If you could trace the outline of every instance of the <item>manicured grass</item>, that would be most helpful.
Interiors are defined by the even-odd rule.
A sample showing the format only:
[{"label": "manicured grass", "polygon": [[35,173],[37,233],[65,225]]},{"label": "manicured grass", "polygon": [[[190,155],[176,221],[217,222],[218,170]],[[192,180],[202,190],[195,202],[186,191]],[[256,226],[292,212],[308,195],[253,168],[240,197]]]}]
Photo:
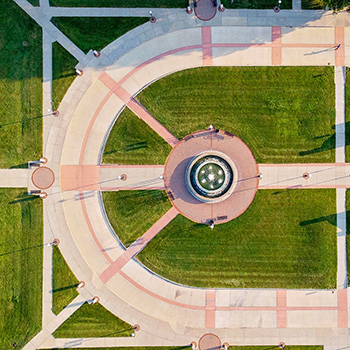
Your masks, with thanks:
[{"label": "manicured grass", "polygon": [[0,244],[0,349],[11,349],[14,342],[18,344],[17,348],[21,349],[33,336],[41,330],[41,308],[42,286],[42,266],[43,236],[42,201],[38,197],[28,196],[25,189],[0,189],[0,223],[1,227]]},{"label": "manicured grass", "polygon": [[[55,17],[51,21],[78,46],[82,50],[86,53],[91,49],[96,50],[101,50],[116,39],[132,29],[149,21],[149,17],[145,18],[141,17],[130,17],[126,18],[110,17],[95,18],[87,17]],[[100,1],[97,6],[101,7]],[[75,1],[73,6],[77,6]]]},{"label": "manicured grass", "polygon": [[98,337],[125,337],[130,336],[133,332],[133,327],[115,316],[99,304],[91,304],[85,303],[53,333],[55,338],[75,338]]},{"label": "manicured grass", "polygon": [[52,102],[53,110],[57,110],[61,102],[66,92],[76,77],[75,67],[78,62],[72,55],[68,52],[57,42],[54,42],[52,48],[53,52],[53,70],[52,93]]},{"label": "manicured grass", "polygon": [[336,241],[336,193],[334,189],[316,190],[259,190],[254,201],[245,213],[229,223],[217,225],[212,232],[207,226],[191,222],[182,216],[178,216],[149,243],[143,251],[137,256],[140,261],[153,271],[173,281],[187,285],[203,287],[276,288],[334,288],[336,284],[337,254]]},{"label": "manicured grass", "polygon": [[[221,1],[226,8],[237,8],[258,9],[273,9],[278,3],[278,1],[274,0],[233,0],[235,1],[227,0],[221,0]],[[283,0],[281,4],[281,9],[291,9],[292,7],[292,0]]]},{"label": "manicured grass", "polygon": [[103,199],[106,212],[111,225],[121,241],[127,247],[146,232],[149,228],[167,212],[172,206],[167,196],[165,191],[155,190],[148,191],[144,190],[137,191],[129,191],[107,192],[103,192]]},{"label": "manicured grass", "polygon": [[[0,38],[0,134],[1,141],[0,146],[0,167],[4,168],[18,166],[27,167],[27,161],[37,159],[42,156],[42,41],[41,28],[17,5],[11,0],[1,0],[0,5],[0,21],[1,25]],[[22,46],[25,41],[27,46]]]},{"label": "manicured grass", "polygon": [[345,138],[345,154],[346,162],[350,162],[350,71],[348,67],[346,70],[345,95],[345,133],[346,131]]},{"label": "manicured grass", "polygon": [[157,81],[140,93],[137,98],[148,110],[158,120],[177,137],[181,138],[194,131],[207,128],[211,123],[215,127],[232,132],[248,144],[259,163],[335,162],[335,137],[334,132],[335,112],[334,101],[335,97],[334,70],[330,67],[207,67],[187,70],[175,73]]},{"label": "manicured grass", "polygon": [[111,131],[105,147],[102,161],[105,163],[132,164],[164,164],[171,150],[171,146],[168,144],[144,122],[140,119],[130,110],[127,107],[120,115],[117,120]]},{"label": "manicured grass", "polygon": [[52,311],[57,315],[79,294],[76,289],[79,282],[73,273],[70,269],[57,246],[53,246],[53,267],[52,290],[53,304]]},{"label": "manicured grass", "polygon": [[68,0],[50,0],[50,6],[75,7],[151,7],[158,8],[156,7],[173,8],[185,8],[188,4],[188,0],[131,0],[127,1],[121,0],[98,0],[98,4],[95,0],[74,0],[76,1]]}]

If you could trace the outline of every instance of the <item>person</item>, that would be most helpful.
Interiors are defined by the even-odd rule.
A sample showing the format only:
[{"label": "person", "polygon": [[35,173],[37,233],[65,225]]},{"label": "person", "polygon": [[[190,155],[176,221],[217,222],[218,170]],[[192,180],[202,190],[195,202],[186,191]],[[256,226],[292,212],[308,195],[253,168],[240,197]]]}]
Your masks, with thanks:
[{"label": "person", "polygon": [[335,46],[334,49],[337,50],[341,47],[341,44],[339,44]]}]

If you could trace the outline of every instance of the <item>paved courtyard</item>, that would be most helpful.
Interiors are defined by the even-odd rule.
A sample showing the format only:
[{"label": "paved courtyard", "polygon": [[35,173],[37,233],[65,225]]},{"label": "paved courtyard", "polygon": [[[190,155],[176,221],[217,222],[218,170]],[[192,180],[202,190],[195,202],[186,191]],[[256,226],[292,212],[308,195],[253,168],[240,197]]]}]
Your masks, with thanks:
[{"label": "paved courtyard", "polygon": [[[51,311],[52,299],[52,246],[44,246],[43,289],[43,329],[23,349],[120,346],[179,346],[197,342],[205,333],[214,333],[222,343],[233,345],[276,345],[283,341],[289,345],[325,345],[326,349],[344,349],[350,347],[349,317],[349,299],[346,260],[346,224],[345,191],[350,185],[350,167],[345,161],[345,131],[344,100],[345,67],[350,65],[350,16],[344,12],[334,15],[328,11],[300,11],[300,1],[294,1],[294,10],[282,10],[277,14],[270,10],[233,10],[217,11],[212,19],[202,22],[195,13],[187,14],[185,9],[151,9],[158,21],[140,26],[107,46],[97,58],[91,51],[86,55],[50,22],[51,16],[147,16],[149,9],[125,9],[64,8],[50,7],[47,0],[40,0],[40,7],[35,8],[25,0],[13,0],[43,27],[43,112],[52,111],[52,42],[57,41],[79,60],[77,67],[84,74],[76,78],[59,107],[59,115],[44,118],[44,156],[47,162],[31,169],[0,169],[0,187],[26,187],[30,190],[43,190],[47,196],[44,200],[44,243],[58,237],[62,253],[77,278],[85,283],[78,297],[56,317]],[[335,67],[336,111],[336,162],[331,164],[257,164],[254,186],[260,189],[301,188],[337,188],[337,233],[338,255],[337,289],[333,290],[225,289],[203,289],[177,285],[153,274],[133,259],[157,233],[180,213],[175,205],[141,237],[126,249],[115,236],[108,222],[101,198],[101,191],[140,189],[164,189],[164,165],[101,165],[101,158],[110,129],[123,109],[129,108],[174,148],[180,142],[135,99],[136,94],[156,80],[179,70],[204,66],[254,66],[299,66],[318,65]],[[130,324],[139,324],[141,328],[133,338],[55,339],[52,334],[80,305],[96,296],[103,306]]]}]

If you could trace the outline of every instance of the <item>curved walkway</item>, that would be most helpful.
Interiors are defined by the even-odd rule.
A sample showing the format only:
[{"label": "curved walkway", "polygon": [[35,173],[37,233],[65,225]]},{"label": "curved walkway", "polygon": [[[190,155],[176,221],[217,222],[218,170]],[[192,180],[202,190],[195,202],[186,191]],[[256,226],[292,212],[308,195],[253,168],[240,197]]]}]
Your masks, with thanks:
[{"label": "curved walkway", "polygon": [[[264,21],[253,16],[254,12],[243,11],[251,26],[231,26],[229,12],[225,11],[222,17],[216,16],[210,26],[199,26],[184,12],[175,16],[170,12],[154,24],[148,23],[134,30],[105,48],[99,58],[87,54],[78,65],[85,73],[75,80],[61,104],[59,118],[44,118],[46,133],[43,155],[50,161],[45,165],[54,171],[56,180],[51,188],[47,189],[48,196],[44,203],[45,223],[60,241],[61,251],[78,279],[87,283],[81,294],[88,299],[97,295],[102,305],[131,324],[141,324],[141,330],[133,340],[119,340],[119,345],[183,345],[199,339],[203,334],[212,331],[229,344],[277,344],[282,340],[289,344],[320,344],[333,345],[335,338],[339,345],[346,346],[350,343],[348,327],[348,290],[327,291],[239,289],[229,290],[201,289],[176,285],[153,274],[133,259],[136,244],[125,250],[113,233],[106,218],[98,187],[85,189],[75,185],[100,182],[94,169],[100,164],[102,151],[111,126],[125,105],[147,122],[172,146],[178,141],[152,117],[133,97],[148,84],[174,71],[206,65],[332,65],[343,66],[349,61],[346,55],[348,29],[342,26],[335,28],[321,13],[316,20],[327,23],[328,27],[320,28],[311,27],[293,28],[279,26],[276,19],[271,27],[270,18],[262,25],[254,26],[252,21]],[[41,336],[42,341],[31,348],[41,347],[68,346],[68,340],[52,340],[49,327]],[[175,217],[176,211],[171,209],[158,225],[158,229]],[[156,232],[155,228],[141,243],[141,248]],[[68,167],[74,167],[75,174],[70,180]],[[334,45],[341,43],[341,50],[334,51]],[[83,340],[77,347],[86,346]],[[45,30],[50,31],[51,27],[46,25]],[[316,332],[322,329],[322,337]],[[20,4],[25,0],[15,0]]]}]

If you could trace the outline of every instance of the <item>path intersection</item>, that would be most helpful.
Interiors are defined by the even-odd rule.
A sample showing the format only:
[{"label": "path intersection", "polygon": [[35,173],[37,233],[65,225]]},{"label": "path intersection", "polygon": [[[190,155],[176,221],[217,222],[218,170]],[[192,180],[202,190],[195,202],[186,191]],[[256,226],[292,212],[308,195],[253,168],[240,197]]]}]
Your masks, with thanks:
[{"label": "path intersection", "polygon": [[[347,282],[345,192],[350,185],[350,167],[345,161],[345,130],[344,99],[345,67],[350,65],[350,16],[344,11],[334,16],[330,11],[300,11],[301,1],[293,1],[294,10],[282,10],[277,14],[270,10],[219,10],[211,20],[202,21],[183,9],[107,8],[50,8],[48,0],[40,0],[40,7],[33,7],[25,0],[13,0],[43,28],[43,112],[52,111],[52,42],[57,41],[80,61],[76,67],[84,73],[75,79],[59,107],[59,116],[43,117],[44,156],[48,161],[27,169],[0,169],[0,187],[27,187],[29,191],[43,190],[47,196],[44,200],[44,243],[59,238],[61,252],[78,279],[86,283],[79,291],[80,295],[56,317],[52,312],[52,246],[44,246],[43,289],[43,329],[23,349],[131,346],[178,346],[198,342],[205,333],[212,333],[230,345],[277,345],[281,342],[291,345],[325,345],[326,350],[350,348],[348,286]],[[203,66],[306,66],[322,65],[335,67],[336,109],[336,164],[257,164],[257,188],[337,188],[337,223],[338,269],[336,290],[228,289],[209,289],[188,287],[172,283],[152,273],[133,259],[157,233],[180,213],[174,206],[127,250],[117,239],[107,220],[101,197],[101,191],[140,189],[164,189],[164,167],[157,165],[137,166],[101,165],[102,152],[111,127],[124,107],[128,107],[174,148],[179,141],[134,99],[135,95],[155,80],[179,70]],[[54,16],[147,16],[151,9],[157,21],[139,26],[111,43],[96,58],[92,50],[86,55],[49,21]],[[52,332],[86,301],[96,296],[104,307],[130,324],[138,324],[142,327],[134,338],[54,339]]]}]

